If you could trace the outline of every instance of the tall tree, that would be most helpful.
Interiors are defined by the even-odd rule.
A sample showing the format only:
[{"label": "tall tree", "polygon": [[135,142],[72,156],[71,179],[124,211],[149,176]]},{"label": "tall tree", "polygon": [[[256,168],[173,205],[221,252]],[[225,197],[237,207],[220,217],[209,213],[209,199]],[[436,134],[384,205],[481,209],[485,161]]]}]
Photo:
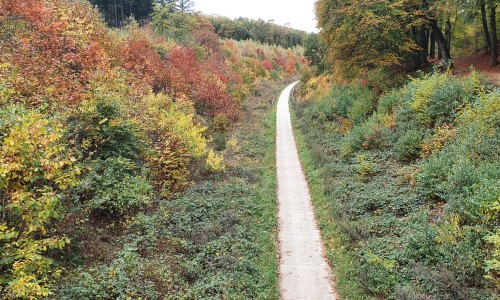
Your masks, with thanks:
[{"label": "tall tree", "polygon": [[432,34],[432,40],[436,42],[442,58],[442,65],[446,68],[450,66],[451,57],[450,52],[450,45],[452,29],[450,15],[443,14],[445,23],[449,25],[445,35],[439,26],[440,8],[445,7],[451,2],[457,0],[400,0],[378,1],[363,0],[351,1],[329,0],[319,0],[316,5],[316,10],[322,38],[328,48],[328,55],[330,63],[337,65],[344,65],[346,70],[361,69],[368,69],[379,66],[412,65],[419,67],[426,63],[429,35]]},{"label": "tall tree", "polygon": [[183,13],[192,13],[194,9],[194,2],[191,0],[179,0],[177,1],[178,9]]},{"label": "tall tree", "polygon": [[496,0],[491,0],[489,1],[490,9],[490,16],[491,38],[491,46],[492,62],[492,66],[496,66],[498,63],[498,57],[499,53],[498,46],[497,32],[496,11],[497,4]]},{"label": "tall tree", "polygon": [[485,0],[480,0],[479,3],[480,8],[481,12],[481,18],[483,29],[483,30],[485,37],[486,44],[489,51],[492,51],[491,37],[489,31],[487,19],[486,4]]},{"label": "tall tree", "polygon": [[90,0],[90,3],[94,6],[98,8],[106,22],[111,26],[118,27],[122,26],[128,18],[133,17],[139,21],[147,19],[153,11],[155,0]]},{"label": "tall tree", "polygon": [[304,55],[311,63],[311,65],[318,67],[318,72],[321,73],[326,69],[325,59],[326,55],[326,47],[321,41],[318,35],[319,34],[311,33],[305,36],[304,43]]},{"label": "tall tree", "polygon": [[378,66],[392,66],[400,64],[418,49],[410,29],[421,26],[412,1],[408,0],[402,0],[385,2],[361,0],[357,1],[321,0],[316,3],[316,10],[322,39],[328,47],[328,56],[331,63],[344,65],[347,69],[358,68],[363,69]]}]

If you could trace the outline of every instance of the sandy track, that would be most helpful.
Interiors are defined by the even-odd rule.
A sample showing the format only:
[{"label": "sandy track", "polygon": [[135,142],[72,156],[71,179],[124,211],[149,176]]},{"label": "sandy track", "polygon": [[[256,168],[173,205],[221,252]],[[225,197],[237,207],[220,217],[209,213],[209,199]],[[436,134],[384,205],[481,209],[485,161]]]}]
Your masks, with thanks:
[{"label": "sandy track", "polygon": [[283,300],[296,299],[337,299],[336,294],[332,286],[331,270],[325,259],[320,235],[315,218],[307,183],[301,166],[292,128],[288,102],[291,91],[297,82],[288,86],[282,93],[279,99],[277,111],[277,166],[279,209],[279,280],[281,295]]}]

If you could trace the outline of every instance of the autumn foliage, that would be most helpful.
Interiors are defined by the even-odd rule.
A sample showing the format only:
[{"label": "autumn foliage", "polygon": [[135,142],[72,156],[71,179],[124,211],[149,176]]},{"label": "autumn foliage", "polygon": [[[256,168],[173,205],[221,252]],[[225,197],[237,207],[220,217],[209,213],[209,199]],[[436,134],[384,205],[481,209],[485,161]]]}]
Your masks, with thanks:
[{"label": "autumn foliage", "polygon": [[53,295],[52,287],[61,271],[54,265],[54,254],[64,249],[75,233],[65,215],[68,210],[79,211],[81,219],[105,222],[114,222],[150,207],[155,200],[175,197],[189,186],[191,171],[198,169],[204,172],[220,172],[224,170],[223,153],[212,150],[210,134],[216,123],[228,126],[239,119],[243,103],[260,79],[278,79],[292,75],[305,65],[299,50],[276,49],[253,42],[220,41],[210,22],[200,15],[182,15],[191,28],[184,44],[159,34],[174,29],[158,30],[132,22],[123,29],[109,30],[98,13],[87,1],[47,0],[0,0],[0,195],[4,211],[0,223],[0,294],[8,298],[39,298]]}]

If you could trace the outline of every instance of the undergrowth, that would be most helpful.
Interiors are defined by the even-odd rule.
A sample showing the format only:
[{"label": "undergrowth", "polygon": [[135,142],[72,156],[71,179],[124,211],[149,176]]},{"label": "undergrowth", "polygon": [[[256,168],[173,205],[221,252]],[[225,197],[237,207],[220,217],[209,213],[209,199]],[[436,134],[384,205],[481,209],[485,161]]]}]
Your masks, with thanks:
[{"label": "undergrowth", "polygon": [[499,178],[499,112],[498,89],[486,85],[474,74],[464,79],[447,74],[433,73],[412,79],[402,88],[383,94],[363,121],[335,109],[346,95],[363,100],[359,86],[348,85],[335,89],[317,103],[300,101],[294,107],[297,118],[296,127],[303,162],[309,178],[329,258],[336,274],[337,288],[343,299],[365,299],[371,297],[387,299],[499,299],[498,231],[500,221],[498,212]]},{"label": "undergrowth", "polygon": [[[75,255],[65,265],[72,265],[56,293],[58,299],[258,299],[278,299],[276,250],[277,244],[276,223],[275,134],[275,111],[268,100],[272,98],[274,86],[264,82],[258,91],[263,94],[246,102],[244,109],[245,117],[227,139],[226,150],[226,170],[222,173],[195,174],[196,183],[177,198],[169,200],[158,200],[145,211],[134,215],[123,222],[116,222],[110,226],[99,225],[83,221],[77,229],[77,239],[72,243],[78,245],[81,256]],[[87,234],[93,230],[99,230],[102,234]],[[86,242],[79,245],[78,240]]]}]

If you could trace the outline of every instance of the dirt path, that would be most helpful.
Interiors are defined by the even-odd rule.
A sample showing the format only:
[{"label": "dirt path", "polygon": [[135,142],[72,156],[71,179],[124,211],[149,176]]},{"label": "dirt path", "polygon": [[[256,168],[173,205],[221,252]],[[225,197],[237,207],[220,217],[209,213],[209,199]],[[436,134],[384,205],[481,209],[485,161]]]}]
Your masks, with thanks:
[{"label": "dirt path", "polygon": [[285,300],[294,299],[336,299],[336,294],[332,286],[332,280],[331,271],[324,256],[320,233],[317,226],[306,180],[302,170],[292,128],[288,102],[291,90],[298,83],[293,83],[286,88],[281,95],[278,103],[277,118],[277,166],[279,209],[279,265],[281,297]]}]

